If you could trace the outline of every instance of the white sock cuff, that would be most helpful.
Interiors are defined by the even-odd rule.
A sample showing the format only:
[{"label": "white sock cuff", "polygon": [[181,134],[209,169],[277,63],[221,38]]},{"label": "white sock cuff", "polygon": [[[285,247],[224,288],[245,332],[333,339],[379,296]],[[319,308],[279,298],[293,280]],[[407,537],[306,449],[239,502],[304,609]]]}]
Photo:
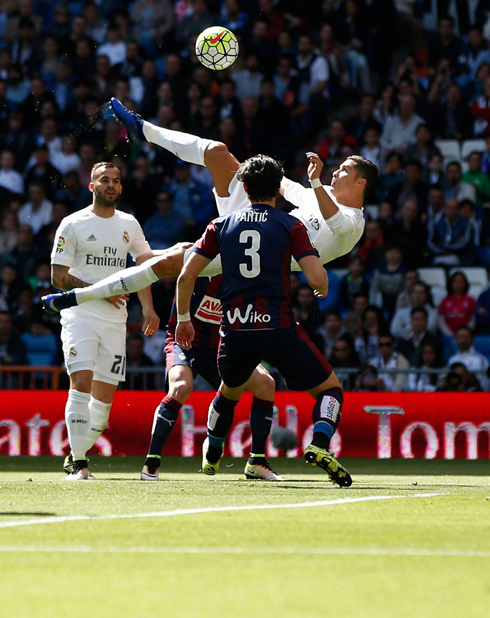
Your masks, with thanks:
[{"label": "white sock cuff", "polygon": [[89,393],[85,393],[74,389],[69,389],[68,394],[68,398],[71,402],[75,403],[88,404],[90,400],[91,396]]},{"label": "white sock cuff", "polygon": [[112,402],[107,404],[96,399],[91,396],[90,398],[89,405],[91,412],[95,411],[101,415],[103,414],[108,417],[112,406]]}]

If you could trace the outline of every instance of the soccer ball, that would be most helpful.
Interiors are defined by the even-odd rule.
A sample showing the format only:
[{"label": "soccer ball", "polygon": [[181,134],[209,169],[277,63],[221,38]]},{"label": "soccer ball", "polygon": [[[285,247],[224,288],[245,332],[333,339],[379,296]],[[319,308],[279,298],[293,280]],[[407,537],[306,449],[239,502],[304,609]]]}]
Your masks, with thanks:
[{"label": "soccer ball", "polygon": [[223,27],[217,26],[213,26],[201,32],[196,41],[195,49],[198,60],[206,67],[213,70],[222,70],[227,68],[233,64],[238,56],[239,50],[238,42],[234,34],[229,30]]}]

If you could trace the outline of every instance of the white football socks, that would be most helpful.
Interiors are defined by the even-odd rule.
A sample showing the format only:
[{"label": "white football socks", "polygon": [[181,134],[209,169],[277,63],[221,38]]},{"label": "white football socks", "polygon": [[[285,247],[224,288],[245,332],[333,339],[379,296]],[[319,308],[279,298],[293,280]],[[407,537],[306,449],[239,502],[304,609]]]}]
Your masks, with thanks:
[{"label": "white football socks", "polygon": [[68,393],[68,397],[65,409],[65,418],[70,446],[74,459],[86,459],[86,448],[90,417],[89,406],[90,394],[81,392],[70,388]]},{"label": "white football socks", "polygon": [[162,256],[157,256],[144,262],[143,264],[120,271],[104,279],[99,282],[85,288],[77,288],[73,291],[75,292],[78,305],[91,300],[102,299],[117,295],[126,294],[139,291],[149,286],[153,283],[159,280],[159,278],[152,269],[152,265],[157,263],[161,260]]},{"label": "white football socks", "polygon": [[144,121],[143,132],[148,141],[164,148],[168,150],[178,157],[187,162],[199,165],[204,166],[204,154],[206,149],[212,142],[212,140],[202,138],[186,133],[159,127],[149,122]]},{"label": "white football socks", "polygon": [[90,419],[86,445],[86,452],[88,452],[96,442],[103,432],[107,424],[112,404],[111,403],[107,404],[96,399],[91,396],[89,401]]}]

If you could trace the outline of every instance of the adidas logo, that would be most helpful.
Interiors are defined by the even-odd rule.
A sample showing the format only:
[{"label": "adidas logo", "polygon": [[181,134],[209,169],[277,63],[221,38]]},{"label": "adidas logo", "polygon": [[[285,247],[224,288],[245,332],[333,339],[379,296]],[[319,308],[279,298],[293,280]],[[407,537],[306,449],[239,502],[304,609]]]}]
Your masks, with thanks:
[{"label": "adidas logo", "polygon": [[95,241],[97,240],[93,234],[91,235],[87,238],[87,241]]}]

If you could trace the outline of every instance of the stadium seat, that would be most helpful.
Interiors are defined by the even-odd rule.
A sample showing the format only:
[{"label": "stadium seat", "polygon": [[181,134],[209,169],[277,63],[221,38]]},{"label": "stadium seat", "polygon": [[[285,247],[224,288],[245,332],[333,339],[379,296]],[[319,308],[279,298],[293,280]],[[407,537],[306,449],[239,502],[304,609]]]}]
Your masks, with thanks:
[{"label": "stadium seat", "polygon": [[25,343],[27,348],[27,355],[30,365],[47,366],[57,365],[58,360],[58,349],[56,336],[51,333],[40,335],[34,335],[30,333],[24,333],[21,337]]},{"label": "stadium seat", "polygon": [[474,344],[475,350],[479,352],[487,357],[490,356],[490,336],[479,335],[474,337]]},{"label": "stadium seat", "polygon": [[443,344],[443,359],[445,364],[447,364],[450,357],[456,354],[458,351],[457,347],[452,336],[442,336]]},{"label": "stadium seat", "polygon": [[477,299],[482,292],[488,289],[488,285],[489,285],[487,272],[485,268],[481,267],[455,267],[450,270],[450,275],[459,271],[465,274],[470,284],[469,295],[470,295]]},{"label": "stadium seat", "polygon": [[446,273],[444,269],[440,267],[428,267],[424,268],[419,268],[418,271],[420,279],[425,283],[430,286],[433,300],[434,302],[434,306],[438,306],[443,298],[447,295],[447,288]]},{"label": "stadium seat", "polygon": [[482,152],[486,151],[486,143],[484,139],[470,139],[464,141],[462,145],[461,154],[462,161],[465,162],[467,161],[470,154],[475,151]]},{"label": "stadium seat", "polygon": [[461,162],[461,150],[459,142],[456,140],[436,140],[435,144],[440,151],[444,159],[445,166],[446,165],[451,162],[456,161]]}]

